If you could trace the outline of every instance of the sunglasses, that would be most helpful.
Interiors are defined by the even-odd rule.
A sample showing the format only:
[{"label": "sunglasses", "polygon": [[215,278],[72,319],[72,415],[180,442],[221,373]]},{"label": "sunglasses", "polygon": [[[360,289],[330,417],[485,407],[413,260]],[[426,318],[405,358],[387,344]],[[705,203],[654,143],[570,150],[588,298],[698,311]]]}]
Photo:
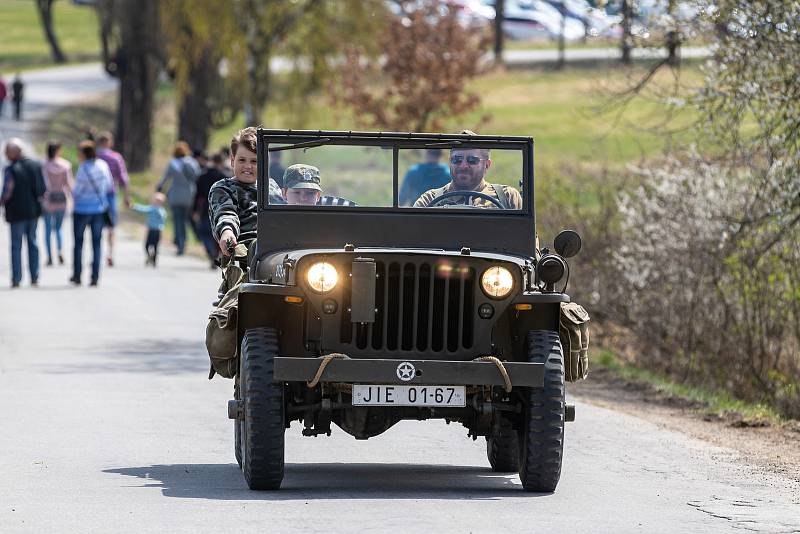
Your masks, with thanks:
[{"label": "sunglasses", "polygon": [[[472,166],[476,165],[485,158],[481,158],[473,155],[468,155],[470,156],[466,156],[466,161],[468,165]],[[465,157],[462,155],[455,155],[450,157],[450,162],[454,165],[460,165],[464,161]]]}]

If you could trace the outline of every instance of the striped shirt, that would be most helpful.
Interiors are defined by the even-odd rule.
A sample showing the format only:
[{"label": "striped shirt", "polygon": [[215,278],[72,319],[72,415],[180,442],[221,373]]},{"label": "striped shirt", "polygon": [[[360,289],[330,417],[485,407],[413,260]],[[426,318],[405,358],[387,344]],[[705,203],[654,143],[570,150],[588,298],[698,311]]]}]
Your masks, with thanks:
[{"label": "striped shirt", "polygon": [[316,205],[334,206],[338,206],[351,207],[356,206],[356,203],[347,199],[340,197],[325,195],[326,196],[321,196]]},{"label": "striped shirt", "polygon": [[213,236],[218,242],[222,233],[226,229],[230,229],[236,237],[239,243],[257,237],[257,183],[242,183],[234,177],[220,180],[213,184],[209,193],[209,213]]}]

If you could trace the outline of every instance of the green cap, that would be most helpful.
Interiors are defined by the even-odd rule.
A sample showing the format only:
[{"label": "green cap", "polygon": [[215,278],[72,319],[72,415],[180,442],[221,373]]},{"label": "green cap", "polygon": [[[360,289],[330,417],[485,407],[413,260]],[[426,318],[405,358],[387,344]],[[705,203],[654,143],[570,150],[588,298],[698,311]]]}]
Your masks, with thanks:
[{"label": "green cap", "polygon": [[294,164],[285,169],[283,180],[283,187],[287,189],[312,189],[322,191],[320,184],[320,173],[319,169],[313,166],[304,164]]}]

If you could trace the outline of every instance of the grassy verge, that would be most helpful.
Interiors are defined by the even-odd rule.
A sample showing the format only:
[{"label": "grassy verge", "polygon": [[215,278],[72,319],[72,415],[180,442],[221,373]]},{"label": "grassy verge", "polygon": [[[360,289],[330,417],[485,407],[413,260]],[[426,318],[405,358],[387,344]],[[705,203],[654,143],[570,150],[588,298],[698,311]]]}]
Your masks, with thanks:
[{"label": "grassy verge", "polygon": [[[26,0],[0,0],[0,73],[4,73],[7,78],[14,72],[54,65],[34,1]],[[67,1],[60,1],[53,4],[53,16],[55,32],[63,51],[71,63],[98,60],[100,50],[97,18],[94,9],[90,6],[79,6]]]},{"label": "grassy verge", "polygon": [[681,384],[659,374],[622,361],[614,355],[612,351],[606,348],[599,348],[592,362],[596,367],[609,371],[615,376],[623,380],[646,385],[665,395],[701,404],[707,412],[716,416],[725,418],[733,416],[741,419],[744,423],[765,422],[777,424],[784,420],[779,413],[766,404],[758,403],[750,403],[734,398],[729,392],[708,389]]}]

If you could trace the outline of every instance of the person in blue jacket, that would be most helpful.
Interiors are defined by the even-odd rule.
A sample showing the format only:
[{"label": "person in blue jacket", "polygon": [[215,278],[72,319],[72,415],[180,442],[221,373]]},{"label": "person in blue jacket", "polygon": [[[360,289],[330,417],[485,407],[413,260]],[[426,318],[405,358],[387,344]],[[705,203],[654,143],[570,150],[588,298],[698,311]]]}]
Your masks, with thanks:
[{"label": "person in blue jacket", "polygon": [[451,181],[449,166],[440,162],[442,155],[442,149],[426,149],[424,161],[412,166],[405,175],[399,191],[399,206],[412,206],[417,199],[428,190],[442,187]]}]

